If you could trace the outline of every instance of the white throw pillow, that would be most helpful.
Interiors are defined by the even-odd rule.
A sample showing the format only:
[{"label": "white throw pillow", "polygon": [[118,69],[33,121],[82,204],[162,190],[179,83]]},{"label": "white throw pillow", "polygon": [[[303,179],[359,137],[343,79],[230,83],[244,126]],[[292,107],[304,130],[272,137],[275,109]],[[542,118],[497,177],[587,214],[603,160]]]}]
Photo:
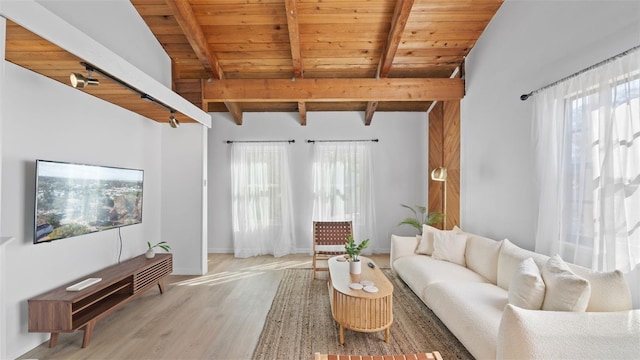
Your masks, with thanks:
[{"label": "white throw pillow", "polygon": [[541,310],[545,295],[545,286],[539,269],[533,259],[530,257],[520,263],[510,283],[508,294],[509,303],[515,306],[526,309],[535,310]]},{"label": "white throw pillow", "polygon": [[542,310],[555,311],[564,311],[583,312],[586,310],[590,297],[591,291],[589,282],[585,279],[576,275],[560,257],[559,255],[555,255],[548,260],[542,270],[542,277],[546,287],[546,291],[543,303]]},{"label": "white throw pillow", "polygon": [[433,259],[448,261],[462,266],[466,266],[465,257],[465,253],[467,238],[467,236],[463,234],[457,234],[452,231],[440,231],[434,235],[434,250],[432,255]]},{"label": "white throw pillow", "polygon": [[618,270],[607,272],[601,272],[595,271],[576,265],[568,263],[569,268],[577,275],[587,280],[590,283],[591,293],[586,312],[593,312],[625,311],[632,309],[632,299],[629,286],[622,272]]},{"label": "white throw pillow", "polygon": [[438,229],[424,224],[423,225],[423,229],[422,234],[415,252],[418,254],[432,255],[434,248],[434,235],[442,231]]},{"label": "white throw pillow", "polygon": [[536,253],[519,247],[511,242],[507,239],[503,239],[498,260],[497,275],[497,285],[503,289],[507,290],[513,276],[517,268],[521,261],[529,257],[533,258],[534,262],[538,265],[539,269],[543,269],[542,268],[549,258],[548,256]]}]

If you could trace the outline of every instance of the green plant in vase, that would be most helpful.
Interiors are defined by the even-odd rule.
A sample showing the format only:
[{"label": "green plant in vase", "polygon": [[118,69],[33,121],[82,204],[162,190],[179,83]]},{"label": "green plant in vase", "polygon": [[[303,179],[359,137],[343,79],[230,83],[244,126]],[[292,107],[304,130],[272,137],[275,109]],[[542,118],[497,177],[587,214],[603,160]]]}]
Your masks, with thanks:
[{"label": "green plant in vase", "polygon": [[153,245],[149,242],[147,242],[148,248],[147,253],[146,251],[145,256],[149,259],[155,257],[155,248],[160,248],[166,252],[170,252],[171,248],[166,241],[162,241],[158,243],[154,245]]},{"label": "green plant in vase", "polygon": [[356,243],[352,236],[349,236],[345,244],[345,249],[348,255],[349,255],[350,273],[355,274],[361,274],[361,265],[359,257],[360,253],[367,247],[369,243],[369,239],[363,240],[360,244],[356,244]]}]

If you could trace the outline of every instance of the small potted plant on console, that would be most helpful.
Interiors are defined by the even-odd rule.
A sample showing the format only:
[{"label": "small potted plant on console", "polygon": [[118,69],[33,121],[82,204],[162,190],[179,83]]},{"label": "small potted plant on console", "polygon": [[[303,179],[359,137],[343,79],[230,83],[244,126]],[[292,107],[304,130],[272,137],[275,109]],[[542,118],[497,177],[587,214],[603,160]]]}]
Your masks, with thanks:
[{"label": "small potted plant on console", "polygon": [[148,249],[144,256],[149,259],[156,257],[155,256],[155,252],[154,248],[160,248],[164,250],[165,252],[169,252],[171,249],[167,242],[166,241],[162,241],[152,246],[150,242],[147,242],[148,246]]},{"label": "small potted plant on console", "polygon": [[367,247],[369,243],[369,239],[363,240],[360,244],[356,244],[356,243],[352,236],[349,236],[345,244],[345,250],[349,256],[350,268],[350,274],[361,274],[361,263],[359,257],[360,253]]}]

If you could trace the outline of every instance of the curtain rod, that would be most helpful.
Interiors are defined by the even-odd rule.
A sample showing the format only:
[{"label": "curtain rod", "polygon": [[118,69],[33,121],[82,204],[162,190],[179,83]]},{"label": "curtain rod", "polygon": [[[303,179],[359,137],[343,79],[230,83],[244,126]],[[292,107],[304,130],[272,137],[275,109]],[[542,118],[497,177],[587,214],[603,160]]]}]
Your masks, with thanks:
[{"label": "curtain rod", "polygon": [[637,45],[623,52],[606,59],[586,68],[552,83],[544,86],[527,94],[520,95],[520,100],[525,101],[530,97],[535,94],[541,91],[565,81],[582,74],[586,72],[610,62],[628,54],[636,50],[640,49],[640,45]]},{"label": "curtain rod", "polygon": [[237,141],[228,140],[224,141],[228,144],[239,143],[276,143],[280,142],[295,143],[295,140],[267,140],[247,141]]},{"label": "curtain rod", "polygon": [[359,140],[307,140],[307,143],[324,142],[370,142],[379,142],[379,139],[361,139]]}]

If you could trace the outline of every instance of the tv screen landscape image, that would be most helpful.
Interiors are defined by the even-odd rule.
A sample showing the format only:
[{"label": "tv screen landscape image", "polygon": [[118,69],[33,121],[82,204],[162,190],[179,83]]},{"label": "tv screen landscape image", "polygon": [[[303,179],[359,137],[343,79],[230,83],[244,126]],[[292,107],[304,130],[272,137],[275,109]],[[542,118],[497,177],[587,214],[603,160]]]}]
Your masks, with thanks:
[{"label": "tv screen landscape image", "polygon": [[144,170],[131,169],[41,160],[36,160],[36,179],[34,243],[41,243],[134,224],[142,223],[142,207]]}]

